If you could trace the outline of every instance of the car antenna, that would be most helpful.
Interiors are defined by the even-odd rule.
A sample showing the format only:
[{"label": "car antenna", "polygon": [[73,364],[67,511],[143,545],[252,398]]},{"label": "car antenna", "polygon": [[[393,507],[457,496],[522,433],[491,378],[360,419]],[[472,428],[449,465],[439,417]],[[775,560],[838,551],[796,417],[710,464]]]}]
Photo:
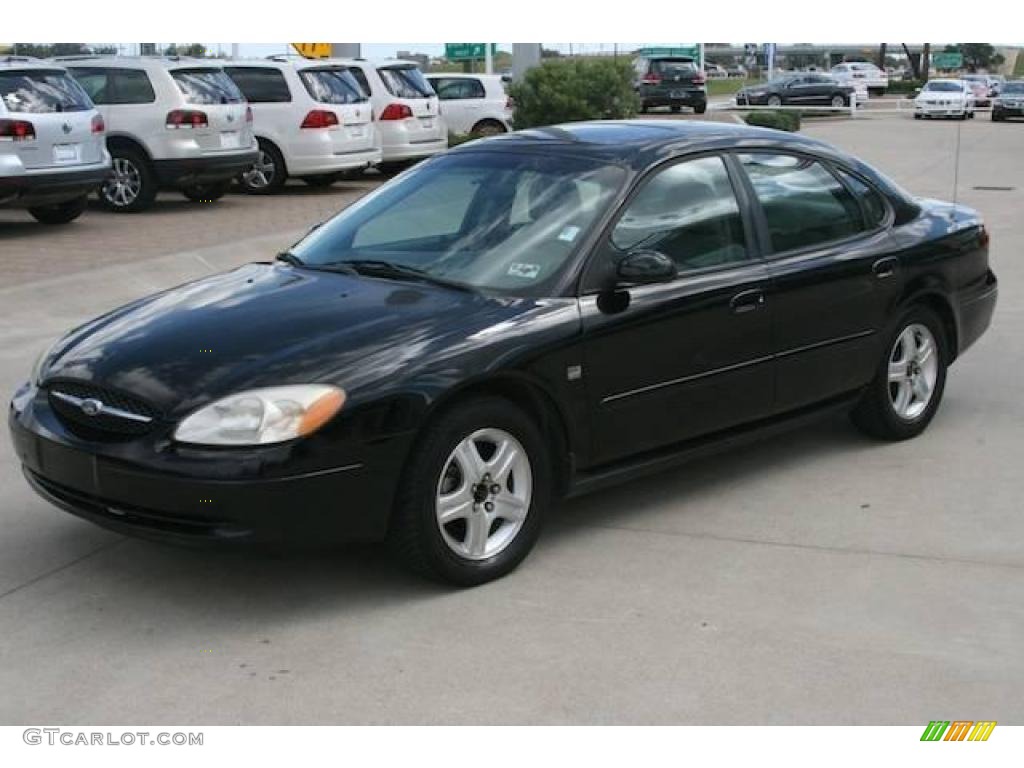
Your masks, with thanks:
[{"label": "car antenna", "polygon": [[952,200],[954,207],[950,211],[950,220],[955,221],[955,207],[957,202],[960,156],[961,144],[961,135],[963,124],[967,121],[966,102],[965,96],[964,107],[964,119],[957,121],[956,143],[954,165],[954,172],[952,196]]}]

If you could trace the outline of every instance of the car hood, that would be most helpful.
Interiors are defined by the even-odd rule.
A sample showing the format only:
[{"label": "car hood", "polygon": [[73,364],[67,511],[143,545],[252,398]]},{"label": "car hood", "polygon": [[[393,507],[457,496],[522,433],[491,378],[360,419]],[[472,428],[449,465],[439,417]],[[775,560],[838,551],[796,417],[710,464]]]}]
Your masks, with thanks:
[{"label": "car hood", "polygon": [[66,378],[88,381],[143,397],[168,416],[178,415],[230,393],[254,387],[299,383],[333,383],[344,387],[352,400],[358,398],[361,387],[471,347],[477,348],[509,329],[526,329],[531,318],[551,318],[553,312],[570,321],[577,316],[574,300],[537,301],[499,298],[427,284],[314,271],[281,265],[251,264],[238,269],[173,288],[108,313],[69,333],[54,347],[44,368],[44,381]]}]

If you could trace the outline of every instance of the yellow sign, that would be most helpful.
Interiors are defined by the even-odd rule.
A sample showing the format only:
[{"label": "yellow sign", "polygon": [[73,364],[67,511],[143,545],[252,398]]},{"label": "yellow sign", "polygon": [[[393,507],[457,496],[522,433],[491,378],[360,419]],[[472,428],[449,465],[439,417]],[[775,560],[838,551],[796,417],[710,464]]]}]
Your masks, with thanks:
[{"label": "yellow sign", "polygon": [[319,58],[328,58],[331,54],[331,43],[291,43],[292,47],[301,55],[306,58],[316,59]]}]

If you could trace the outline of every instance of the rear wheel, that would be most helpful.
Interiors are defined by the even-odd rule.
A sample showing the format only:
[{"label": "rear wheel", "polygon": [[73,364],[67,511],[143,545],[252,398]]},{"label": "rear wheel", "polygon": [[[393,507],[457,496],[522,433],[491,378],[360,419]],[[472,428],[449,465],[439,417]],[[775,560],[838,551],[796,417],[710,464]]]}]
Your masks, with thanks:
[{"label": "rear wheel", "polygon": [[79,217],[86,208],[88,196],[84,195],[78,198],[56,204],[28,208],[29,212],[38,222],[49,225],[56,225],[68,223]]},{"label": "rear wheel", "polygon": [[914,307],[902,317],[886,346],[886,353],[873,380],[865,390],[860,401],[851,414],[854,425],[870,436],[885,440],[902,440],[917,436],[927,427],[939,407],[944,389],[948,356],[947,343],[940,318],[927,307]]},{"label": "rear wheel", "polygon": [[182,194],[190,201],[207,203],[216,201],[225,195],[228,191],[231,184],[230,180],[197,184],[186,187],[181,190]]},{"label": "rear wheel", "polygon": [[842,107],[846,105],[846,101],[845,97],[839,94],[837,94],[832,96],[831,103],[832,108],[838,108]]},{"label": "rear wheel", "polygon": [[506,127],[500,122],[496,120],[488,119],[479,122],[473,127],[471,133],[483,137],[499,135],[507,132]]},{"label": "rear wheel", "polygon": [[705,114],[707,107],[707,103],[700,103],[693,107],[696,114]]},{"label": "rear wheel", "polygon": [[782,105],[782,100],[780,96],[776,95],[770,95],[767,100],[767,106],[777,107]]},{"label": "rear wheel", "polygon": [[238,180],[242,190],[250,194],[270,194],[280,189],[285,183],[287,179],[287,172],[282,154],[274,145],[259,138],[259,149],[256,161],[250,169],[240,174]]},{"label": "rear wheel", "polygon": [[391,546],[407,566],[428,577],[463,586],[480,584],[507,574],[526,557],[538,537],[552,489],[550,462],[545,442],[533,421],[515,405],[503,399],[488,397],[465,402],[438,417],[425,431],[405,471],[389,533]]},{"label": "rear wheel", "polygon": [[329,174],[321,174],[313,176],[307,176],[302,178],[303,182],[312,187],[322,188],[329,187],[339,180],[339,175],[335,173]]},{"label": "rear wheel", "polygon": [[99,189],[98,196],[100,203],[109,210],[125,213],[135,213],[150,207],[156,198],[158,187],[157,180],[148,160],[140,151],[130,148],[115,148],[111,150],[112,156],[112,169],[111,174]]}]

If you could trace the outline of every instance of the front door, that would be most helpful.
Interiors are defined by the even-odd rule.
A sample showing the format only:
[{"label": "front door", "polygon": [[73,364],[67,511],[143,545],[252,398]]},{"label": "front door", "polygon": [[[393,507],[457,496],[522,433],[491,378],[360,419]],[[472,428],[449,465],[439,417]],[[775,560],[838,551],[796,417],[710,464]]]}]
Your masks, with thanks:
[{"label": "front door", "polygon": [[[597,465],[727,428],[768,414],[772,404],[770,309],[766,301],[767,273],[752,243],[750,224],[743,215],[733,180],[722,157],[710,156],[670,164],[654,172],[625,206],[606,243],[588,267],[581,304],[584,335],[584,380],[595,432],[591,463]],[[615,265],[624,255],[638,250],[657,251],[670,257],[677,265],[677,277],[670,282],[613,290]]]}]

